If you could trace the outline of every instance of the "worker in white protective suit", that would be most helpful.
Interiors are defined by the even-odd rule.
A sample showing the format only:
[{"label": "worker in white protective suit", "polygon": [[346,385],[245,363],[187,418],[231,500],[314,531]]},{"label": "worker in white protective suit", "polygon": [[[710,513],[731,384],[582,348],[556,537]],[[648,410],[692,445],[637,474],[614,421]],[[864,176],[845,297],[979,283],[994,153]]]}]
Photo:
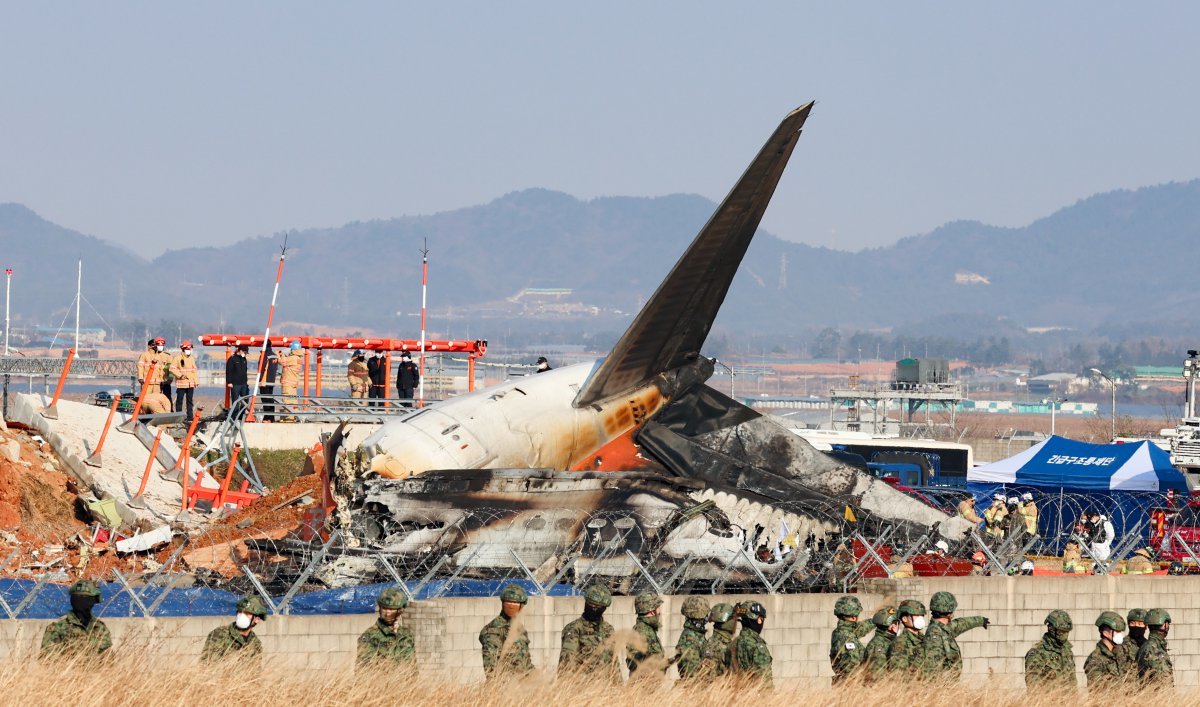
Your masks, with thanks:
[{"label": "worker in white protective suit", "polygon": [[1106,515],[1100,514],[1093,517],[1095,529],[1091,539],[1091,549],[1093,557],[1098,561],[1106,563],[1111,553],[1111,546],[1115,533],[1114,526]]}]

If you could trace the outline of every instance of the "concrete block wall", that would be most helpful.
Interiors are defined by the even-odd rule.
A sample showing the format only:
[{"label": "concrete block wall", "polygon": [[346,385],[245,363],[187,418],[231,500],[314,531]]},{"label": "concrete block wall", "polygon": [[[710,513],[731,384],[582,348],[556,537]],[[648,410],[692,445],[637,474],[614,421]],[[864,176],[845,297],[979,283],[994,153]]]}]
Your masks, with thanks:
[{"label": "concrete block wall", "polygon": [[[1132,607],[1168,609],[1174,620],[1169,640],[1178,686],[1200,686],[1200,609],[1195,597],[1200,595],[1200,577],[1022,577],[868,580],[857,595],[864,606],[864,621],[880,606],[915,597],[928,605],[931,594],[944,589],[958,596],[960,616],[983,615],[992,619],[990,630],[974,629],[958,638],[964,657],[964,682],[980,682],[991,674],[1013,688],[1023,686],[1023,654],[1042,637],[1044,616],[1056,607],[1070,612],[1075,624],[1072,643],[1082,686],[1082,664],[1097,640],[1094,617],[1110,607],[1123,615]],[[411,603],[403,621],[414,629],[421,672],[430,677],[470,682],[483,680],[477,632],[500,611],[497,598],[453,598]],[[829,637],[835,622],[832,610],[837,594],[755,596],[769,611],[764,637],[772,648],[776,680],[825,686],[831,675],[828,658]],[[327,615],[319,616],[272,617],[256,630],[265,647],[268,666],[343,671],[353,667],[357,637],[373,623],[374,615]],[[108,618],[116,651],[150,645],[153,650],[179,657],[182,663],[198,660],[205,635],[231,617],[151,618]],[[561,629],[583,611],[581,597],[532,598],[521,616],[529,633],[534,665],[553,670],[557,663]],[[24,658],[36,654],[47,620],[1,620],[0,625],[0,660]],[[684,620],[679,612],[685,596],[664,597],[662,639],[669,652],[677,640]],[[632,597],[616,597],[605,617],[620,631],[632,628],[635,620]],[[751,596],[708,597],[708,600],[735,603]]]}]

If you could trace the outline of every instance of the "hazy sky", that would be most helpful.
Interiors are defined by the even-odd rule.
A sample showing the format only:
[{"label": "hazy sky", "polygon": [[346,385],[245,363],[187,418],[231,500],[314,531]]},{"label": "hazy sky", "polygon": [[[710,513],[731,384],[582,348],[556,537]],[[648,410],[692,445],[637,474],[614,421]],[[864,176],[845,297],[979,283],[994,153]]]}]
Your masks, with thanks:
[{"label": "hazy sky", "polygon": [[819,101],[763,225],[783,238],[845,249],[879,246],[962,217],[1016,227],[1096,192],[1200,177],[1198,3],[1020,2],[1005,3],[597,2],[286,2],[3,3],[0,16],[0,201],[22,202],[49,220],[155,255],[168,248],[229,242],[284,230],[440,211],[483,203],[520,188],[545,187],[581,197],[697,193],[719,202],[781,116],[810,98]]}]

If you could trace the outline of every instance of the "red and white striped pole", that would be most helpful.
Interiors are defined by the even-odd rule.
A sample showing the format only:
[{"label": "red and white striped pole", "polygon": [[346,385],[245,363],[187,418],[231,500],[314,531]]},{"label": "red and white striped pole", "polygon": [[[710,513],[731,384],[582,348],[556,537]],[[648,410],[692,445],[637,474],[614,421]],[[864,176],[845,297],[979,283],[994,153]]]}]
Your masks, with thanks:
[{"label": "red and white striped pole", "polygon": [[425,372],[426,332],[426,306],[427,300],[428,256],[427,240],[422,250],[422,293],[421,316],[420,351],[419,360],[418,408],[423,407],[424,398]]},{"label": "red and white striped pole", "polygon": [[271,327],[286,254],[287,233],[285,233],[277,268],[277,273],[270,305],[266,327],[258,365],[258,370],[247,406],[247,417],[250,417],[253,410],[254,403],[259,391],[259,385],[263,375],[263,371],[266,364],[266,352],[269,345]]}]

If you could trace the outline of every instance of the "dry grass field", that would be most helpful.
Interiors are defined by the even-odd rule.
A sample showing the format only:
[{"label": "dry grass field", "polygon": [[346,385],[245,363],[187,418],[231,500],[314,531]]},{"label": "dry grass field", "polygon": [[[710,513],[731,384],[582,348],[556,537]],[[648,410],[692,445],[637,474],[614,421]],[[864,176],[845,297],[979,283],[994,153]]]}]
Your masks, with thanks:
[{"label": "dry grass field", "polygon": [[191,706],[196,705],[410,705],[427,707],[566,705],[585,707],[611,707],[615,705],[642,705],[692,707],[699,705],[841,705],[857,707],[887,707],[913,705],[960,707],[1008,704],[1056,706],[1126,703],[1200,705],[1200,695],[1195,692],[1127,694],[1048,693],[1033,694],[982,683],[941,686],[892,684],[869,686],[856,685],[834,689],[801,683],[780,685],[770,691],[726,681],[688,688],[645,679],[618,687],[593,678],[558,680],[539,672],[522,681],[464,685],[394,673],[279,670],[235,660],[213,666],[183,665],[171,657],[132,650],[118,650],[108,660],[91,662],[6,661],[0,668],[0,693],[5,704],[98,706],[119,705]]}]

